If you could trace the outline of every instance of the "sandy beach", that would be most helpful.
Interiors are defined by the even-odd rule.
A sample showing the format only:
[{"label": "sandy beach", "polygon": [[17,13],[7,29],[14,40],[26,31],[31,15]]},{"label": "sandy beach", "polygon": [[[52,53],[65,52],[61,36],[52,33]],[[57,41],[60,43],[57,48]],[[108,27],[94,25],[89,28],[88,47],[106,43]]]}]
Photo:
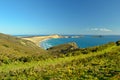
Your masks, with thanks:
[{"label": "sandy beach", "polygon": [[49,36],[35,36],[31,37],[21,38],[23,39],[31,41],[36,44],[36,45],[40,47],[40,42],[45,41],[43,40],[47,40],[53,38],[62,38],[62,36],[58,35],[51,35]]}]

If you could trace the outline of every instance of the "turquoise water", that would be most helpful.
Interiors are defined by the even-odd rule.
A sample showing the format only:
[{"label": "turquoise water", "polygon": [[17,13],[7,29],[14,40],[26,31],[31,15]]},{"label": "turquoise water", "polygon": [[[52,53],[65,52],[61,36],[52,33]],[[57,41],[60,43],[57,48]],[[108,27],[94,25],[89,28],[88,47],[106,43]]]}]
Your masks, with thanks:
[{"label": "turquoise water", "polygon": [[85,37],[77,38],[66,38],[52,39],[46,40],[41,43],[40,46],[45,49],[55,46],[66,43],[72,42],[76,42],[79,48],[85,48],[95,46],[101,45],[109,42],[114,42],[118,40],[120,40],[120,36],[107,36],[99,37],[87,36],[83,36]]}]

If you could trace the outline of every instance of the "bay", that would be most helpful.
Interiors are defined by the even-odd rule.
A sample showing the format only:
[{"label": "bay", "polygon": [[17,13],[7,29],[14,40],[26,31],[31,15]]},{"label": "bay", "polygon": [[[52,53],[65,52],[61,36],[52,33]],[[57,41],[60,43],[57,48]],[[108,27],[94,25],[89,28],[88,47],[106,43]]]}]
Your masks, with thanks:
[{"label": "bay", "polygon": [[85,48],[89,47],[96,46],[108,43],[109,42],[114,42],[120,40],[120,36],[116,35],[102,36],[103,37],[99,36],[95,36],[87,35],[86,36],[78,38],[64,38],[52,39],[46,40],[40,43],[40,46],[45,49],[55,46],[62,44],[68,43],[71,42],[75,42],[78,46],[80,48]]}]

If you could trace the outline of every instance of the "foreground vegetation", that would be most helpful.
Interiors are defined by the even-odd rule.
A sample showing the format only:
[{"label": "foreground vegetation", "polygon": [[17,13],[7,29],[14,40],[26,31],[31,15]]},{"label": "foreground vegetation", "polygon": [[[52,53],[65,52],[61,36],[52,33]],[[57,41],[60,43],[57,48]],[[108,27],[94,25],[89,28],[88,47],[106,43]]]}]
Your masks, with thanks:
[{"label": "foreground vegetation", "polygon": [[[9,41],[1,42],[0,47],[1,47],[0,50],[0,79],[7,80],[120,80],[120,49],[119,42],[113,43],[115,42],[113,42],[99,46],[88,48],[80,49],[75,46],[72,47],[69,43],[69,45],[62,45],[56,47],[58,48],[52,48],[47,51],[42,50],[37,47],[32,43],[30,41],[28,45],[32,44],[37,48],[31,48],[25,45],[23,46],[21,43],[18,43],[21,41],[20,39],[14,40],[18,42],[12,43],[8,38],[7,40]],[[17,47],[15,46],[19,46],[24,47],[24,48]],[[28,50],[27,54],[23,52],[27,51]],[[26,43],[23,39],[23,42],[26,44],[27,40]],[[4,46],[6,45],[9,45],[9,47]],[[19,50],[15,52],[15,49]],[[59,48],[61,50],[55,50]],[[40,50],[40,52],[38,51],[36,50]],[[25,48],[24,46],[25,46],[27,47]],[[5,45],[2,44],[4,43]],[[20,45],[15,45],[18,44]],[[71,48],[68,47],[70,46]]]}]

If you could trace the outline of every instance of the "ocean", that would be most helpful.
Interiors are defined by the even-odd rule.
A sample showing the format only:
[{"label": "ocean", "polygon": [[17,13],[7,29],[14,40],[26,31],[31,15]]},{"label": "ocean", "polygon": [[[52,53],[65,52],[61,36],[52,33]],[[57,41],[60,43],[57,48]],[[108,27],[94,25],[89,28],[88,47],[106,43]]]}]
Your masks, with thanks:
[{"label": "ocean", "polygon": [[89,47],[96,46],[108,43],[109,42],[115,42],[119,40],[120,40],[120,36],[116,35],[113,35],[109,36],[111,35],[107,36],[99,36],[88,35],[78,38],[64,38],[52,39],[46,40],[40,43],[40,46],[45,49],[55,46],[62,44],[68,43],[71,42],[76,42],[79,48],[85,48]]}]

